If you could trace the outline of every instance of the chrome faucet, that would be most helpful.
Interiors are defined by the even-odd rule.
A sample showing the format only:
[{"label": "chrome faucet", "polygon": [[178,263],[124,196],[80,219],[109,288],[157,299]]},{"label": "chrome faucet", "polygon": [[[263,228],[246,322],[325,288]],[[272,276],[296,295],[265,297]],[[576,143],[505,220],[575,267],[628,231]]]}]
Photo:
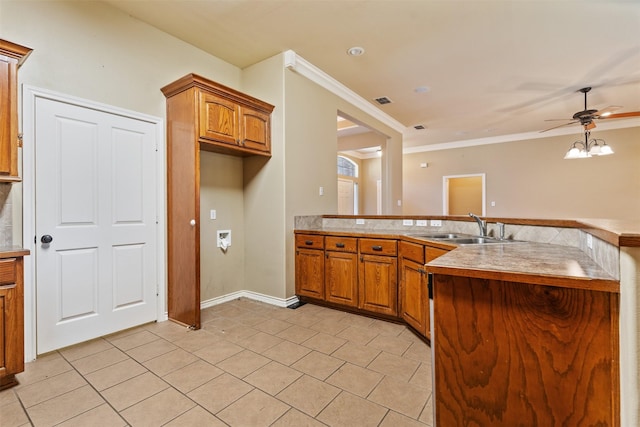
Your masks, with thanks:
[{"label": "chrome faucet", "polygon": [[480,236],[484,236],[483,237],[487,236],[487,225],[485,220],[483,220],[478,216],[472,213],[469,213],[469,216],[475,219],[478,224],[480,232]]}]

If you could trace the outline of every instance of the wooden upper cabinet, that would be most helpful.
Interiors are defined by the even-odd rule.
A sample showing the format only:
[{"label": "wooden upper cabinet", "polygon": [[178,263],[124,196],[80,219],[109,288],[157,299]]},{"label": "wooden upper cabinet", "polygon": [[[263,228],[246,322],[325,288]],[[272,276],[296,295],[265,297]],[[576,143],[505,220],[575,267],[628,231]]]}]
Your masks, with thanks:
[{"label": "wooden upper cabinet", "polygon": [[241,125],[240,144],[245,148],[259,151],[267,153],[271,153],[270,132],[270,115],[260,111],[245,107],[240,109],[240,121]]},{"label": "wooden upper cabinet", "polygon": [[[239,156],[259,155],[264,156],[271,156],[271,132],[270,119],[274,106],[225,86],[194,74],[190,74],[162,88],[162,92],[169,99],[188,90],[194,103],[193,121],[196,125],[198,142],[203,150]],[[172,117],[167,117],[170,122]]]},{"label": "wooden upper cabinet", "polygon": [[4,40],[0,40],[0,182],[13,182],[20,181],[18,170],[18,148],[19,144],[18,129],[18,93],[17,70],[32,50],[26,47]]},{"label": "wooden upper cabinet", "polygon": [[238,105],[224,98],[200,91],[199,96],[199,136],[202,138],[227,144],[238,145],[239,141],[239,136]]}]

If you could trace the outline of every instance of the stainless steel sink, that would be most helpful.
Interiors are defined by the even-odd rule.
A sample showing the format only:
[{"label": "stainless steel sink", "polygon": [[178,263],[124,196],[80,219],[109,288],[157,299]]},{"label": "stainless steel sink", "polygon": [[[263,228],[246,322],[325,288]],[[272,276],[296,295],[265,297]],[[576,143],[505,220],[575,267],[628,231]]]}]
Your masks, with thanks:
[{"label": "stainless steel sink", "polygon": [[467,245],[488,244],[511,243],[515,243],[520,241],[504,239],[504,240],[496,238],[483,236],[477,236],[460,233],[442,233],[408,234],[413,237],[435,240],[456,245]]},{"label": "stainless steel sink", "polygon": [[441,233],[436,233],[432,234],[412,234],[409,236],[415,237],[438,240],[446,239],[450,239],[465,238],[472,237],[472,236],[464,234]]},{"label": "stainless steel sink", "polygon": [[517,243],[517,241],[504,239],[504,240],[486,237],[482,237],[478,236],[479,237],[457,238],[446,239],[446,241],[457,245],[487,244],[496,244],[513,243]]}]

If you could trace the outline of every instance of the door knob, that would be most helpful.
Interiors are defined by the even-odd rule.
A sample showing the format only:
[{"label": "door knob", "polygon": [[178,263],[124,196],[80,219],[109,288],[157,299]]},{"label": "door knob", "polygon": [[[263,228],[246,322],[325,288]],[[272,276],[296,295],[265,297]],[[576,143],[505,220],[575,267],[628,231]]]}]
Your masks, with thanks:
[{"label": "door knob", "polygon": [[43,235],[41,238],[41,242],[44,244],[48,244],[52,242],[53,241],[53,237],[50,235]]}]

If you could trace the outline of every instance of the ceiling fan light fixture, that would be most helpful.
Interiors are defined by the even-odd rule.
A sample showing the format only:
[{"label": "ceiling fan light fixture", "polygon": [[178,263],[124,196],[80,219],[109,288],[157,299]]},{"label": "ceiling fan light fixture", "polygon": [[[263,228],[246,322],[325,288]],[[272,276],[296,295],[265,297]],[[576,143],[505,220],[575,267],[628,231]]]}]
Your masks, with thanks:
[{"label": "ceiling fan light fixture", "polygon": [[564,157],[564,159],[570,159],[589,158],[593,156],[601,156],[613,154],[614,152],[610,146],[602,139],[590,139],[590,134],[589,130],[585,130],[584,134],[585,136],[584,141],[580,140],[573,142]]}]

